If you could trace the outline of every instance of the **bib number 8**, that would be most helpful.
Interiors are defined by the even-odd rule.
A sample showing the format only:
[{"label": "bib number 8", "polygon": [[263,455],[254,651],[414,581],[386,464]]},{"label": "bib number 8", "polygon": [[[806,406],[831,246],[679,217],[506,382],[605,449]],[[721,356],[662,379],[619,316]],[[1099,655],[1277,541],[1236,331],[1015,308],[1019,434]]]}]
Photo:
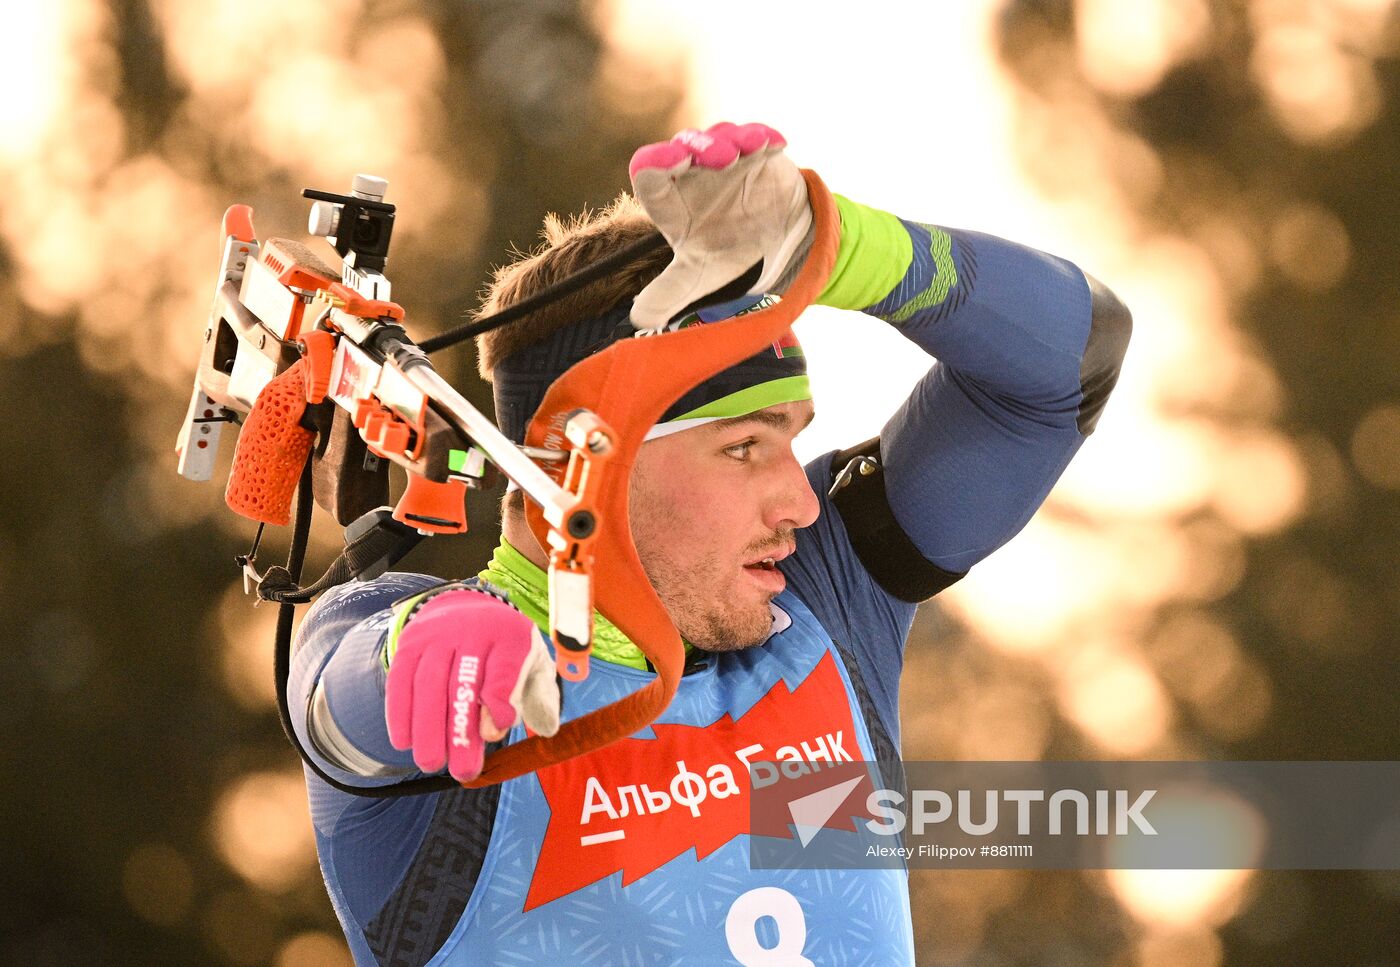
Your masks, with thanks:
[{"label": "bib number 8", "polygon": [[[780,888],[764,887],[746,892],[736,899],[728,912],[725,925],[726,938],[730,952],[742,967],[815,967],[812,961],[801,954],[806,942],[806,921],[800,904],[793,894]],[[763,947],[758,937],[757,922],[764,917],[771,917],[777,925],[778,941],[772,948]]]}]

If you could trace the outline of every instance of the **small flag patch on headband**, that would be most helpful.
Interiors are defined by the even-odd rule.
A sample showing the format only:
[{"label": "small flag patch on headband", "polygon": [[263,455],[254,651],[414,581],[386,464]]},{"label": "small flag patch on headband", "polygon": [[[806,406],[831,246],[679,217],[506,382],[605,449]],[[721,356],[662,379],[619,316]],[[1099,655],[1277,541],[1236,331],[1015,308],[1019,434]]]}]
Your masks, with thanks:
[{"label": "small flag patch on headband", "polygon": [[778,340],[772,344],[773,351],[778,358],[789,358],[803,355],[803,350],[790,326]]}]

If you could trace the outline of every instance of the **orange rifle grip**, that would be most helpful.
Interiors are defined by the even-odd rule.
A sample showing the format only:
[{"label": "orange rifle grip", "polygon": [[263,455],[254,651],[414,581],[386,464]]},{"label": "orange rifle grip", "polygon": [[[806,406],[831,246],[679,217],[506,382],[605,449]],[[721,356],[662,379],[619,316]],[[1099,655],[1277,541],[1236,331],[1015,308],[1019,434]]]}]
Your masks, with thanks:
[{"label": "orange rifle grip", "polygon": [[258,522],[279,526],[289,524],[293,496],[314,440],[314,433],[299,424],[307,404],[304,375],[306,363],[303,358],[263,386],[239,434],[225,495],[226,504],[237,513]]}]

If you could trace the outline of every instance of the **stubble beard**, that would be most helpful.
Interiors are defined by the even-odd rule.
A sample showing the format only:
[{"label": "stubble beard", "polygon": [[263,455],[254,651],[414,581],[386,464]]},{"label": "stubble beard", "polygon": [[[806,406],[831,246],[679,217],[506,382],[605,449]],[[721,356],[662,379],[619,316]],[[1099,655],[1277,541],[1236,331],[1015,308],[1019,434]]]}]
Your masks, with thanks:
[{"label": "stubble beard", "polygon": [[653,586],[684,640],[699,649],[712,652],[737,651],[760,644],[767,638],[772,626],[772,613],[766,601],[741,608],[723,598],[722,565],[712,556],[683,564],[659,549],[638,547],[639,556]]}]

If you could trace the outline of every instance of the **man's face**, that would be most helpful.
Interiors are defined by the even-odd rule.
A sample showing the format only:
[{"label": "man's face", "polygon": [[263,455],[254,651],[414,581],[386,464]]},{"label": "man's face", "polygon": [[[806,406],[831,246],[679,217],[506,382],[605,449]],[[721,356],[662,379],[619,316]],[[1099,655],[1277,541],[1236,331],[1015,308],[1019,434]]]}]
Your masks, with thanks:
[{"label": "man's face", "polygon": [[813,419],[814,411],[810,401],[777,404],[744,417],[719,421],[649,441],[641,447],[631,480],[630,521],[640,560],[683,638],[698,647],[711,651],[738,650],[764,641],[771,626],[770,600],[783,590],[787,581],[772,563],[794,552],[796,529],[810,525],[817,517],[819,504],[791,448],[794,437]]}]

